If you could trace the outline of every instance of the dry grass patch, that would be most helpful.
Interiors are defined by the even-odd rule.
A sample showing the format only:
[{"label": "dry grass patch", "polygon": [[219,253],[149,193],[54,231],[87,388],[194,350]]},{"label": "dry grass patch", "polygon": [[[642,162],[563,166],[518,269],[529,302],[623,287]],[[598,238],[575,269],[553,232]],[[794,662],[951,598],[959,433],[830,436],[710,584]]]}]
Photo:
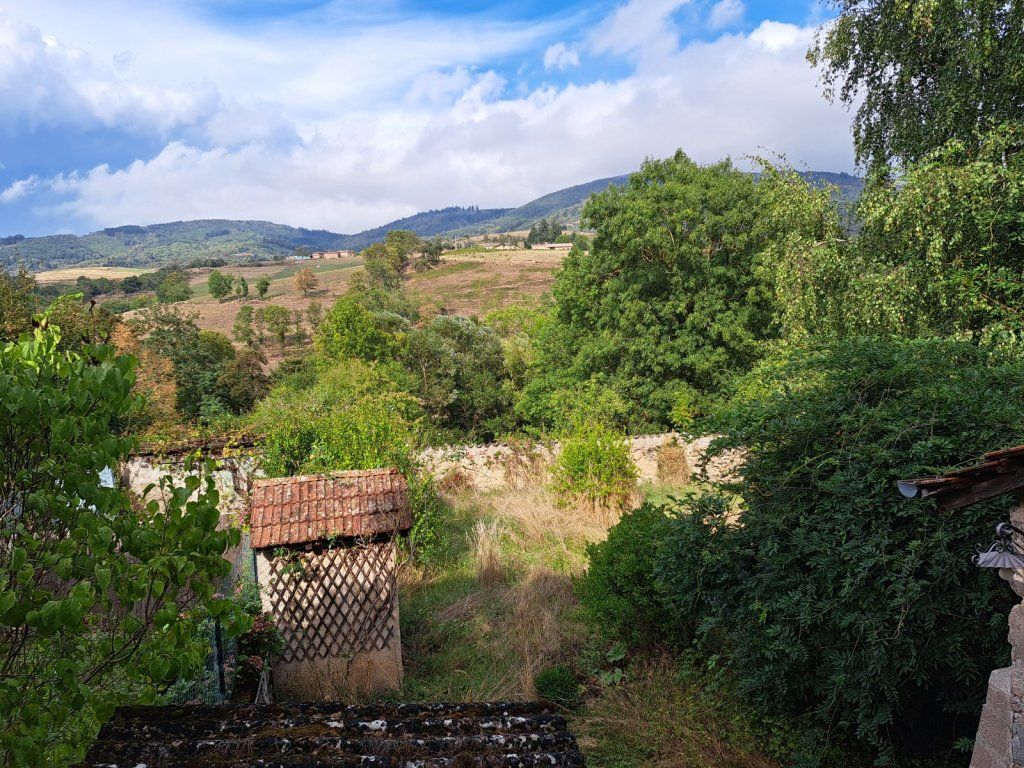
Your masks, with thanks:
[{"label": "dry grass patch", "polygon": [[740,703],[729,698],[713,682],[666,656],[636,662],[629,668],[624,682],[604,688],[597,697],[588,702],[585,712],[576,717],[572,725],[591,768],[774,768],[777,764],[764,757],[749,726],[738,713],[743,709]]},{"label": "dry grass patch", "polygon": [[472,535],[472,547],[476,570],[477,582],[486,587],[505,582],[506,578],[505,568],[502,559],[502,543],[503,531],[501,525],[498,521],[490,521],[478,520],[474,527]]}]

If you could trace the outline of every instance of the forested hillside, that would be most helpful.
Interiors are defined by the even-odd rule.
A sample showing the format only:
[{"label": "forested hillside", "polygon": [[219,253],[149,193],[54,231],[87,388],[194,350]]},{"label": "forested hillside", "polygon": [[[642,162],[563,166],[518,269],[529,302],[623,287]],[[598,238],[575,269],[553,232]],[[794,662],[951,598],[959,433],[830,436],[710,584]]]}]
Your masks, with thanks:
[{"label": "forested hillside", "polygon": [[[108,228],[84,236],[60,235],[26,238],[14,234],[0,239],[0,268],[11,271],[21,264],[33,272],[78,265],[136,267],[183,265],[216,259],[239,263],[280,259],[292,254],[296,248],[360,250],[383,239],[388,231],[408,230],[423,238],[439,235],[468,235],[526,230],[544,218],[577,228],[584,203],[591,194],[626,182],[628,175],[605,178],[553,192],[514,209],[486,209],[456,206],[422,212],[363,232],[348,235],[322,230],[312,230],[267,222],[214,219],[174,222],[143,226],[130,225]],[[844,173],[805,172],[800,174],[814,185],[830,184],[847,203],[858,199],[864,180]]]},{"label": "forested hillside", "polygon": [[61,235],[27,238],[9,236],[0,240],[0,268],[12,269],[21,263],[32,272],[84,264],[110,266],[143,267],[174,264],[183,265],[195,260],[223,259],[233,263],[284,258],[300,246],[315,250],[346,249],[359,250],[380,239],[391,229],[410,229],[422,236],[430,236],[504,214],[508,209],[483,210],[476,207],[451,207],[417,214],[381,227],[352,235],[294,227],[262,221],[240,221],[215,219],[175,222],[143,226],[130,225],[104,229],[84,236]]}]

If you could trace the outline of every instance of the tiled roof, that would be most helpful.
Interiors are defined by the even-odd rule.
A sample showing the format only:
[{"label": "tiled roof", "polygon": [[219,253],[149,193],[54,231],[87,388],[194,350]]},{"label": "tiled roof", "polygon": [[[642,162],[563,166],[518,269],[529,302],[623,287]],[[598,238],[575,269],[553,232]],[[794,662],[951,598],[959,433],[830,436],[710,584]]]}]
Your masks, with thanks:
[{"label": "tiled roof", "polygon": [[275,768],[455,768],[462,766],[501,768],[583,768],[585,762],[564,718],[541,705],[529,703],[395,704],[348,705],[340,703],[314,703],[240,706],[191,706],[121,707],[104,727],[81,766],[92,768],[162,768],[166,767]]},{"label": "tiled roof", "polygon": [[940,508],[955,508],[1016,490],[1024,484],[1024,444],[1009,448],[989,452],[983,455],[981,463],[940,475],[900,480],[897,485],[900,492],[908,498],[920,498],[937,497]]},{"label": "tiled roof", "polygon": [[361,537],[408,530],[413,525],[406,480],[395,468],[348,471],[331,474],[256,480],[251,495],[251,546],[255,549],[307,543],[332,537]]}]

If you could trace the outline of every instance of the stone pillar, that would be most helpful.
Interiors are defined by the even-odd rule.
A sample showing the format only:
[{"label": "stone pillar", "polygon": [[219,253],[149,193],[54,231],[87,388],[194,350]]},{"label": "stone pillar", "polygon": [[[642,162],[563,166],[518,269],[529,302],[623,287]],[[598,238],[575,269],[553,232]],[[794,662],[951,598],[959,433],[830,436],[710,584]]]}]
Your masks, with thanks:
[{"label": "stone pillar", "polygon": [[[983,708],[970,768],[1024,768],[1024,604],[1019,603],[1010,612],[1008,637],[1011,647],[1011,666],[993,671],[990,676],[986,700]],[[1000,573],[1017,595],[1024,600],[1024,570],[1002,569]],[[1024,530],[1024,505],[1018,504],[1010,509],[1011,523]],[[1020,550],[1024,545],[1015,535],[1015,543]]]}]

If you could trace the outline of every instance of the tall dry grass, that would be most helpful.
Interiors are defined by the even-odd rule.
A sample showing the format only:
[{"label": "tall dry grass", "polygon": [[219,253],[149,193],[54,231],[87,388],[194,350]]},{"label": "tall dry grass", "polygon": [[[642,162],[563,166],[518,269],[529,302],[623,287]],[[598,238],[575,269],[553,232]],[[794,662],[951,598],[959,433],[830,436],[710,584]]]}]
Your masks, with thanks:
[{"label": "tall dry grass", "polygon": [[474,526],[471,537],[471,544],[478,582],[486,588],[505,581],[505,567],[503,563],[502,548],[503,528],[500,522],[496,520],[487,521],[479,519]]}]

